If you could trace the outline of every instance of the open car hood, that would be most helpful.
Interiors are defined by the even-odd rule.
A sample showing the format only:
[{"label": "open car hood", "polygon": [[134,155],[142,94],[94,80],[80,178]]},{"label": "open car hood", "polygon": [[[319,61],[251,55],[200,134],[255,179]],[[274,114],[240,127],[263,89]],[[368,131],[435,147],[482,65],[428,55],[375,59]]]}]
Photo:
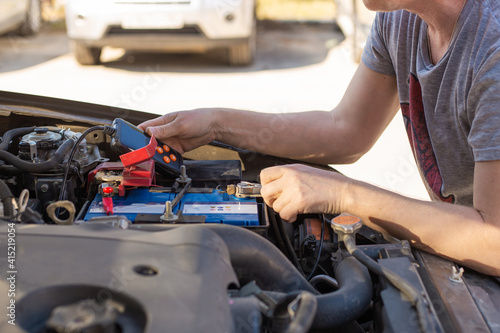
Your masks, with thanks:
[{"label": "open car hood", "polygon": [[[466,269],[463,275],[453,273],[457,268],[453,262],[411,248],[408,242],[390,238],[363,226],[356,237],[357,247],[375,262],[393,271],[417,290],[425,305],[419,313],[411,301],[385,277],[371,273],[351,255],[325,221],[334,217],[317,215],[302,216],[294,224],[286,224],[264,204],[258,193],[258,175],[264,167],[301,162],[252,152],[215,142],[183,155],[189,183],[157,170],[151,177],[152,186],[123,186],[125,169],[120,163],[119,154],[111,148],[112,132],[93,131],[72,158],[60,148],[90,127],[97,125],[111,126],[117,117],[136,125],[157,115],[149,113],[67,100],[0,91],[0,125],[1,145],[0,177],[16,202],[29,195],[25,209],[18,208],[9,216],[4,205],[0,227],[0,265],[3,277],[0,283],[0,306],[6,313],[0,320],[0,331],[6,332],[296,332],[340,331],[345,332],[500,332],[500,280]],[[107,214],[102,208],[106,201],[105,186],[112,189],[113,214]],[[72,219],[64,206],[59,206],[63,182],[67,189],[63,196],[75,210]],[[166,201],[177,204],[173,220],[164,219]],[[55,203],[57,213],[48,214],[48,207]],[[67,164],[69,172],[66,178],[62,175]],[[314,165],[321,168],[333,170],[325,165]]]}]

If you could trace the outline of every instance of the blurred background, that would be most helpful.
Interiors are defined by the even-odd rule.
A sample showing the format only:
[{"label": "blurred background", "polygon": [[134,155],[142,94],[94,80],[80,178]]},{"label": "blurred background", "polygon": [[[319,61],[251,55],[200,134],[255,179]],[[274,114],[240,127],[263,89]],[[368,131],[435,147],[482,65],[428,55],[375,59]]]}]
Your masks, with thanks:
[{"label": "blurred background", "polygon": [[[116,12],[115,5],[131,6],[142,1],[77,0],[0,0],[0,71],[0,90],[12,91],[95,103],[161,114],[200,107],[229,107],[275,113],[278,119],[281,113],[311,110],[330,110],[339,102],[357,66],[374,14],[363,7],[361,0],[259,0],[255,2],[243,0],[194,0],[176,1],[176,6],[211,8],[214,19],[207,14],[188,19],[178,15],[157,13],[146,16],[130,15],[121,17],[118,25],[111,18]],[[356,164],[333,166],[346,175],[407,195],[422,199],[428,198],[417,171],[404,130],[402,117],[398,114],[372,150]],[[194,34],[203,37],[203,43],[196,45]],[[163,25],[162,17],[169,18],[169,25]],[[98,35],[101,30],[109,34],[104,37]]]}]

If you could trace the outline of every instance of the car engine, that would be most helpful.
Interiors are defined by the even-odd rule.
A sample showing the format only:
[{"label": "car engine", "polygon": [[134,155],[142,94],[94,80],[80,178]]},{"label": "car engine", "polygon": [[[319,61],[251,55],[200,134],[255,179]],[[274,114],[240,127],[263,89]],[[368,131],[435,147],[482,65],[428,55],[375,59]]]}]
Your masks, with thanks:
[{"label": "car engine", "polygon": [[303,215],[295,223],[285,223],[260,197],[259,171],[266,166],[289,163],[290,161],[214,143],[190,154],[176,155],[168,145],[147,137],[133,148],[118,136],[117,121],[98,125],[75,121],[69,124],[50,117],[33,118],[17,115],[14,120],[1,126],[0,158],[1,234],[10,240],[0,243],[0,255],[6,276],[0,284],[0,294],[14,296],[0,302],[3,309],[15,308],[0,320],[0,331],[49,333],[92,332],[120,333],[158,332],[443,332],[454,326],[447,313],[436,311],[439,296],[426,287],[421,254],[413,252],[408,243],[378,233],[364,226],[353,216]]}]

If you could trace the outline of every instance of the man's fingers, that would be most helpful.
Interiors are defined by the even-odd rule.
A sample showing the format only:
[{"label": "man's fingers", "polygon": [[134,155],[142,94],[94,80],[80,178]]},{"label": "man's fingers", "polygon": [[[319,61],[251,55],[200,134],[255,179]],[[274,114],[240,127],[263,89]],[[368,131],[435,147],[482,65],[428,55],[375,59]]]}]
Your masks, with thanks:
[{"label": "man's fingers", "polygon": [[290,204],[291,200],[284,194],[283,194],[275,200],[272,207],[274,211],[281,214],[281,213],[284,209],[286,207]]},{"label": "man's fingers", "polygon": [[149,120],[138,125],[138,128],[144,131],[149,127],[154,126],[158,126],[163,124],[166,122],[161,118],[163,117],[159,117],[151,120]]},{"label": "man's fingers", "polygon": [[156,139],[165,139],[179,135],[176,127],[173,123],[169,123],[164,125],[158,126],[150,126],[146,128],[146,133],[147,133],[152,136],[154,135]]},{"label": "man's fingers", "polygon": [[285,221],[290,223],[294,222],[297,218],[298,211],[297,210],[293,205],[289,204],[288,203],[279,213],[280,217]]},{"label": "man's fingers", "polygon": [[138,126],[141,130],[146,131],[148,127],[156,127],[167,124],[173,121],[177,117],[177,113],[172,113],[170,114],[166,114],[160,117],[153,119],[149,120],[138,125]]},{"label": "man's fingers", "polygon": [[282,194],[283,189],[283,185],[281,181],[278,178],[278,180],[265,184],[261,189],[261,194],[264,200],[268,206],[273,207],[274,203],[275,200],[279,198]]},{"label": "man's fingers", "polygon": [[174,125],[174,122],[177,117],[177,113],[170,113],[172,114],[167,114],[155,119],[150,120],[143,123],[138,126],[148,134],[152,136],[154,135],[157,139],[165,139],[174,136],[178,134],[177,130],[177,126]]},{"label": "man's fingers", "polygon": [[265,169],[261,171],[260,176],[260,181],[262,185],[265,185],[272,182],[278,180],[276,179],[280,179],[285,171],[285,167],[281,166],[276,166],[274,167],[270,167]]},{"label": "man's fingers", "polygon": [[280,194],[274,201],[272,205],[273,210],[278,213],[282,219],[288,222],[292,222],[296,219],[298,212],[298,206],[293,203],[293,198],[290,193],[285,191]]}]

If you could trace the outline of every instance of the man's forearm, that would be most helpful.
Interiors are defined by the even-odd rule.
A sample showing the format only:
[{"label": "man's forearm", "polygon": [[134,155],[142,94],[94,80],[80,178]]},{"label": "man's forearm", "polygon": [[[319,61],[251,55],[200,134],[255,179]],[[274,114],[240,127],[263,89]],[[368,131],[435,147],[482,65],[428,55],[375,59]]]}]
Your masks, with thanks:
[{"label": "man's forearm", "polygon": [[333,111],[312,111],[308,112],[267,114],[252,112],[237,112],[227,109],[217,109],[216,126],[217,138],[229,144],[273,155],[291,158],[311,162],[326,164],[334,164],[351,163],[355,161],[370,149],[393,118],[399,108],[399,102],[395,77],[374,72],[364,65],[360,64],[343,98]]},{"label": "man's forearm", "polygon": [[360,140],[353,139],[343,133],[346,129],[341,122],[336,120],[333,112],[325,111],[314,111],[295,113],[264,113],[227,109],[217,109],[215,130],[217,139],[222,142],[250,150],[278,156],[316,163],[352,163],[364,153]]},{"label": "man's forearm", "polygon": [[354,181],[349,185],[348,194],[342,204],[342,211],[359,216],[369,226],[380,231],[385,231],[400,239],[408,239],[415,247],[450,258],[466,266],[491,275],[500,276],[500,244],[498,240],[500,236],[500,227],[492,223],[485,222],[480,213],[473,208],[438,202],[429,202],[412,199],[360,182]]}]

